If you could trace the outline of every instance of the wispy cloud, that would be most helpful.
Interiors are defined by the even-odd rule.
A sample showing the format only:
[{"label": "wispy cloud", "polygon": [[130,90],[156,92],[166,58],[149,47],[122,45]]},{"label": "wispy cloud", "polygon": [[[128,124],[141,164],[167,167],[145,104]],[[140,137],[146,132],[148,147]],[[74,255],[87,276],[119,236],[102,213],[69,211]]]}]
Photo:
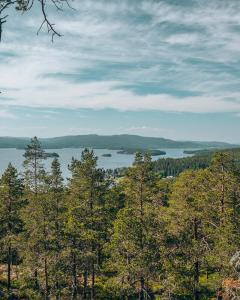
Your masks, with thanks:
[{"label": "wispy cloud", "polygon": [[[22,27],[16,29],[16,22],[8,24],[8,35],[0,49],[0,57],[5,57],[0,62],[1,75],[0,84],[4,96],[14,100],[9,101],[0,95],[2,105],[13,105],[35,107],[53,107],[91,108],[95,109],[110,108],[121,110],[152,110],[201,113],[216,112],[240,112],[239,63],[239,53],[240,5],[239,1],[200,0],[179,2],[142,0],[123,0],[119,2],[103,0],[84,0],[75,4],[77,11],[70,11],[65,15],[52,15],[57,27],[65,36],[51,44],[47,35],[35,36],[39,16],[34,13],[24,19],[20,16]],[[144,93],[137,92],[140,86]],[[159,88],[153,92],[153,85]]]},{"label": "wispy cloud", "polygon": [[7,110],[0,110],[0,118],[9,119],[16,119],[17,117],[16,115],[12,113]]}]

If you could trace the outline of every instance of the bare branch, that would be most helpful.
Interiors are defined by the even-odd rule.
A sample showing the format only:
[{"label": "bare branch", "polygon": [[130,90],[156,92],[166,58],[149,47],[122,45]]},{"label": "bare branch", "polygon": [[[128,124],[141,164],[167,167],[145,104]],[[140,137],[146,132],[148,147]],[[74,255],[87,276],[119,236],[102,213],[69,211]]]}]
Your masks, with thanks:
[{"label": "bare branch", "polygon": [[2,26],[5,22],[6,24],[6,20],[8,16],[7,14],[6,16],[2,17],[0,17],[0,41],[1,43],[2,35]]},{"label": "bare branch", "polygon": [[[54,25],[56,24],[52,24],[49,20],[47,16],[47,14],[45,8],[46,0],[39,0],[41,5],[42,14],[44,19],[43,20],[43,21],[39,29],[37,34],[39,34],[39,33],[44,25],[46,24],[47,29],[48,33],[51,33],[52,35],[52,42],[53,42],[55,34],[56,35],[59,37],[63,36],[58,32],[55,30]],[[52,2],[54,3],[53,0]]]},{"label": "bare branch", "polygon": [[20,0],[22,1],[16,0],[0,0],[0,40],[1,42],[2,32],[2,26],[5,22],[6,24],[7,15],[6,15],[2,17],[1,15],[5,10],[11,6],[13,6],[18,10],[24,12],[31,10],[35,2],[38,1],[40,4],[41,9],[41,13],[43,17],[43,20],[38,30],[37,29],[37,33],[38,35],[45,25],[46,26],[47,32],[52,35],[52,41],[54,40],[54,36],[56,36],[61,37],[62,35],[55,28],[55,24],[52,23],[48,17],[47,12],[47,6],[52,4],[59,11],[63,11],[64,6],[65,4],[68,8],[75,9],[70,5],[69,1],[71,0]]},{"label": "bare branch", "polygon": [[10,6],[16,3],[16,1],[7,1],[4,5],[4,3],[0,5],[0,14],[1,16],[2,12]]}]

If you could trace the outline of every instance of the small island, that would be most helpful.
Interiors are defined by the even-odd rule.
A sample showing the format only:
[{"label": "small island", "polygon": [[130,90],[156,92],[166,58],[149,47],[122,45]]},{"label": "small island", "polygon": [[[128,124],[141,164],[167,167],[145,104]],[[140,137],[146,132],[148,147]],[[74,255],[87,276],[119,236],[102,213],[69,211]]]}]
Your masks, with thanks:
[{"label": "small island", "polygon": [[59,154],[55,152],[49,153],[50,152],[46,152],[45,154],[44,152],[44,158],[58,158],[59,156]]},{"label": "small island", "polygon": [[149,153],[151,156],[155,156],[166,155],[166,152],[161,150],[156,150],[140,149],[134,149],[130,148],[132,149],[123,149],[117,152],[117,154],[136,154],[134,153],[139,152],[143,154],[145,153]]},{"label": "small island", "polygon": [[112,157],[112,154],[108,153],[104,154],[102,154],[102,157]]},{"label": "small island", "polygon": [[[58,158],[59,156],[59,154],[55,152],[50,153],[52,152],[44,152],[43,155],[43,159],[50,158]],[[27,157],[25,156],[27,155],[23,154],[24,157]]]}]

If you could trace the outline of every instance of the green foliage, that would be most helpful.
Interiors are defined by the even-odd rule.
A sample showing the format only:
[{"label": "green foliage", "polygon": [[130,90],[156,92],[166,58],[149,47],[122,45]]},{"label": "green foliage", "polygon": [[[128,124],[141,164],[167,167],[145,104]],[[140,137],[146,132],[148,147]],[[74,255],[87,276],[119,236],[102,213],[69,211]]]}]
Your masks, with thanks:
[{"label": "green foliage", "polygon": [[23,192],[23,183],[18,174],[16,169],[9,163],[8,167],[2,176],[0,182],[0,250],[1,248],[0,256],[0,260],[7,263],[7,286],[8,294],[10,294],[12,285],[11,276],[12,268],[12,264],[16,264],[19,262],[19,258],[18,254],[19,248],[18,237],[22,230],[23,226],[23,222],[20,215],[20,210],[24,205],[24,201],[22,200]]},{"label": "green foliage", "polygon": [[[50,173],[45,171],[43,162],[44,152],[37,138],[34,138],[26,149],[23,178],[19,177],[17,170],[10,164],[2,176],[0,182],[0,295],[2,299],[16,298],[31,299],[193,299],[213,299],[220,286],[225,287],[226,295],[233,295],[237,291],[225,285],[227,281],[236,283],[239,278],[239,267],[240,191],[239,186],[240,178],[237,155],[227,151],[217,153],[202,169],[197,162],[198,157],[188,158],[189,168],[196,161],[196,170],[189,170],[182,172],[175,178],[163,178],[159,172],[162,162],[152,162],[148,154],[137,153],[133,165],[126,169],[123,176],[116,179],[113,173],[97,167],[97,158],[92,150],[84,149],[80,160],[73,159],[69,168],[72,174],[68,182],[64,182],[61,173],[61,167],[57,158],[53,159]],[[188,165],[176,160],[175,171],[179,172]],[[1,269],[6,269],[8,276],[2,274]]]}]

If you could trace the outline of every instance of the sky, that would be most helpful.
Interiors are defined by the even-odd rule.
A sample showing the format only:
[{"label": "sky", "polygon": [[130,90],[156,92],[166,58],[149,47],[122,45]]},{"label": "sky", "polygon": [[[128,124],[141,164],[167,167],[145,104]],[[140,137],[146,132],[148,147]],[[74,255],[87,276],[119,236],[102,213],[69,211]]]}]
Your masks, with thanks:
[{"label": "sky", "polygon": [[66,8],[62,11],[56,11],[50,4],[47,14],[57,30],[62,34],[61,38],[55,37],[53,44],[44,27],[37,36],[37,31],[43,20],[37,3],[31,12],[20,14],[10,9],[8,23],[4,25],[3,38],[0,47],[0,136],[31,136],[48,137],[91,133],[103,135],[118,134],[136,134],[147,136],[163,137],[178,140],[210,140],[240,143],[240,0],[128,0],[76,0],[71,3],[74,9]]}]

